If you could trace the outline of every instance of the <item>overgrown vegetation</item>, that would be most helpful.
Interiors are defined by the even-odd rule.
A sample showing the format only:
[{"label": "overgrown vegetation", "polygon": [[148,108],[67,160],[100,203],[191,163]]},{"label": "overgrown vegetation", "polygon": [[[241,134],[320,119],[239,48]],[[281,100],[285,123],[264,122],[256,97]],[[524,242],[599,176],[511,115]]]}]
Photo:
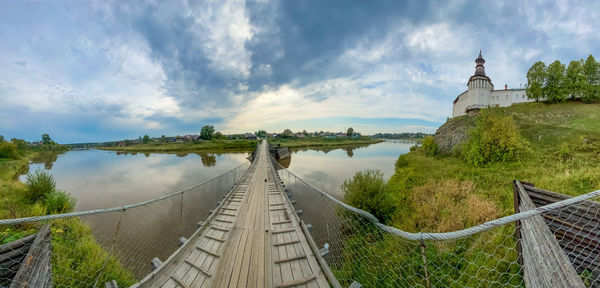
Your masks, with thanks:
[{"label": "overgrown vegetation", "polygon": [[136,152],[194,152],[209,151],[213,152],[224,151],[251,151],[255,149],[258,142],[257,140],[214,140],[210,141],[188,142],[178,143],[174,142],[164,143],[156,143],[142,144],[127,146],[104,147],[98,148],[105,150]]},{"label": "overgrown vegetation", "polygon": [[[392,204],[368,208],[372,215],[393,209],[392,217],[385,223],[409,232],[444,232],[460,230],[503,216],[514,213],[512,183],[514,179],[535,183],[537,187],[573,196],[600,189],[600,104],[585,104],[578,101],[557,104],[525,103],[495,110],[485,110],[477,116],[462,116],[452,119],[453,124],[472,123],[474,117],[477,124],[466,143],[458,147],[454,154],[434,155],[430,146],[422,145],[399,157],[395,166],[395,173],[385,185],[385,195],[376,195],[380,198],[387,197]],[[429,271],[430,275],[441,287],[454,286],[477,286],[481,284],[475,276],[484,271],[483,278],[496,283],[511,283],[522,286],[513,235],[514,226],[506,225],[495,230],[452,242],[427,242],[426,256],[429,266],[437,268]],[[349,260],[339,273],[349,273],[364,285],[379,286],[393,286],[394,281],[377,270],[397,271],[398,275],[408,272],[407,278],[424,279],[424,275],[417,275],[409,271],[423,271],[418,244],[411,246],[393,236],[365,230],[363,234],[353,231],[351,238],[345,242],[344,257]],[[350,192],[365,198],[370,195],[366,188],[361,192]],[[376,175],[369,175],[370,179],[360,179],[364,183],[371,183],[377,179]],[[349,204],[368,203],[366,199],[354,200]],[[386,259],[374,265],[367,259]]]},{"label": "overgrown vegetation", "polygon": [[385,141],[381,139],[372,139],[368,137],[362,136],[364,137],[352,138],[328,138],[318,137],[296,138],[288,138],[284,139],[280,138],[274,139],[268,139],[269,143],[274,145],[281,144],[281,146],[284,146],[292,148],[301,148],[324,147],[341,147],[355,145],[373,144]]},{"label": "overgrown vegetation", "polygon": [[436,143],[434,137],[430,136],[428,136],[424,138],[422,144],[422,150],[429,155],[434,156],[432,155],[437,155],[439,152],[439,148]]},{"label": "overgrown vegetation", "polygon": [[344,181],[342,188],[345,194],[344,200],[351,205],[371,213],[381,221],[386,222],[391,219],[394,209],[393,204],[386,189],[386,185],[383,179],[383,172],[376,170],[368,170],[366,171],[356,173],[352,179]]},{"label": "overgrown vegetation", "polygon": [[[517,127],[513,120],[512,116],[503,114],[500,110],[491,108],[483,110],[477,118],[476,125],[470,130],[468,140],[456,151],[465,162],[478,166],[499,162],[511,162],[518,161],[526,151],[527,143],[520,135]],[[425,141],[422,147],[425,148]],[[434,144],[435,140],[431,139]]]},{"label": "overgrown vegetation", "polygon": [[[66,146],[57,144],[46,134],[41,143],[34,144],[18,139],[11,139],[10,143],[0,140],[1,147],[16,147],[16,153],[6,158],[0,157],[0,219],[26,217],[68,212],[73,210],[75,206],[75,201],[68,193],[56,189],[52,175],[44,171],[36,171],[28,174],[26,184],[18,181],[18,176],[27,173],[29,166],[29,161],[42,162],[48,167],[56,158],[57,153],[69,150]],[[96,241],[88,226],[77,218],[52,220],[51,226],[53,254],[52,261],[54,285],[58,287],[77,287],[88,284],[93,283],[105,260],[107,253]],[[121,266],[117,258],[111,255],[108,260],[97,287],[103,287],[104,283],[114,279],[118,281],[119,285],[128,286],[135,282],[133,275]],[[27,223],[13,226],[4,226],[0,232],[0,243],[7,243],[37,232],[43,223]]]}]

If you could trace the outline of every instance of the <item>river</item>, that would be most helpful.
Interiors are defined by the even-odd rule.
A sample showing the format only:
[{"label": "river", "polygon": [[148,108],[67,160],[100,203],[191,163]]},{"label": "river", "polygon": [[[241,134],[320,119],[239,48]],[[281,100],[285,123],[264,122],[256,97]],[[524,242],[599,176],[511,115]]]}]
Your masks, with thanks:
[{"label": "river", "polygon": [[[123,153],[99,150],[74,150],[46,159],[35,159],[29,170],[46,169],[53,175],[58,189],[66,191],[77,199],[76,211],[115,207],[144,201],[187,188],[214,178],[248,161],[249,152],[169,154],[155,153]],[[195,190],[181,198],[174,197],[146,206],[129,210],[121,216],[120,211],[81,218],[90,225],[97,241],[106,248],[111,247],[114,254],[120,258],[122,264],[131,269],[139,279],[151,271],[148,264],[155,255],[164,260],[175,250],[180,236],[188,237],[196,228],[196,222],[205,218],[220,198],[212,196],[210,186],[205,185],[204,192]],[[381,143],[358,147],[293,150],[290,158],[281,161],[291,172],[338,198],[343,200],[342,183],[359,171],[370,169],[380,169],[387,180],[394,172],[394,165],[399,155],[407,153],[414,142],[388,140]],[[113,238],[115,230],[119,230],[118,238]],[[25,174],[20,181],[25,181]]]}]

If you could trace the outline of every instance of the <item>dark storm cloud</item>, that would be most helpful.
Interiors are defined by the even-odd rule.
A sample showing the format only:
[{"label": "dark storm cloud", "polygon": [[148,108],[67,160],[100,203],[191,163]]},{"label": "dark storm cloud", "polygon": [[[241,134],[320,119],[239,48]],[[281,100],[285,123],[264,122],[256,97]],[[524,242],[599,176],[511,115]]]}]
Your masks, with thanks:
[{"label": "dark storm cloud", "polygon": [[[347,49],[355,45],[357,41],[378,41],[387,34],[387,27],[398,19],[407,17],[415,20],[427,12],[420,1],[408,1],[399,6],[397,1],[278,1],[275,6],[271,3],[248,3],[250,18],[260,31],[247,46],[252,52],[253,68],[258,69],[263,65],[270,65],[272,72],[267,84],[275,85],[295,81],[302,84],[346,75],[350,72],[336,63],[338,57]],[[265,78],[261,77],[251,83],[253,87],[259,88],[264,84]]]},{"label": "dark storm cloud", "polygon": [[[474,68],[473,60],[481,48],[486,59],[486,71],[496,85],[518,87],[524,80],[528,67],[537,60],[569,62],[600,50],[600,39],[597,32],[600,7],[597,1],[448,1],[382,1],[336,0],[240,1],[189,1],[39,2],[5,2],[0,10],[0,133],[27,138],[54,131],[66,141],[119,138],[134,136],[194,132],[203,124],[212,124],[234,130],[237,125],[251,122],[259,115],[268,115],[247,129],[269,128],[269,119],[277,119],[277,125],[294,122],[294,117],[309,119],[352,117],[359,119],[412,117],[441,123],[451,111],[451,102],[463,89]],[[254,104],[255,111],[235,123],[230,122]]]}]

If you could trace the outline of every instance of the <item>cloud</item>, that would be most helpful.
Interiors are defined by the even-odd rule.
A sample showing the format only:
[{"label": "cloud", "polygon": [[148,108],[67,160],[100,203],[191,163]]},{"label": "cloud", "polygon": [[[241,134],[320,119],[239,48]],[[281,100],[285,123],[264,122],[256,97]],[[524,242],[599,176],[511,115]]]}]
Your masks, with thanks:
[{"label": "cloud", "polygon": [[396,2],[380,1],[270,1],[183,1],[131,1],[81,2],[6,2],[0,11],[0,130],[5,136],[33,139],[46,132],[56,135],[59,142],[79,142],[84,140],[107,140],[148,135],[197,133],[202,124],[211,124],[229,133],[269,129],[314,127],[319,130],[342,129],[347,125],[374,132],[378,129],[431,129],[450,116],[453,98],[466,89],[466,81],[473,73],[477,52],[482,48],[486,62],[486,72],[497,86],[507,83],[513,88],[525,83],[525,75],[532,62],[580,59],[600,49],[600,38],[593,28],[599,25],[599,3],[583,1],[486,2],[469,0]]}]

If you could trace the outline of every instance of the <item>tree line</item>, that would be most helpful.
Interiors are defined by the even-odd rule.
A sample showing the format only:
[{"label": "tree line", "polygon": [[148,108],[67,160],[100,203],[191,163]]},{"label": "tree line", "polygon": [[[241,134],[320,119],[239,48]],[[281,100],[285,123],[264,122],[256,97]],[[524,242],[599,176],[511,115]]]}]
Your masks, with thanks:
[{"label": "tree line", "polygon": [[540,61],[534,63],[528,71],[527,76],[528,84],[526,88],[526,93],[528,97],[537,101],[542,100],[552,103],[563,102],[570,98],[579,99],[587,103],[600,101],[600,65],[591,54],[584,60],[572,60],[567,67],[558,60],[553,62],[547,66],[544,62]]}]

